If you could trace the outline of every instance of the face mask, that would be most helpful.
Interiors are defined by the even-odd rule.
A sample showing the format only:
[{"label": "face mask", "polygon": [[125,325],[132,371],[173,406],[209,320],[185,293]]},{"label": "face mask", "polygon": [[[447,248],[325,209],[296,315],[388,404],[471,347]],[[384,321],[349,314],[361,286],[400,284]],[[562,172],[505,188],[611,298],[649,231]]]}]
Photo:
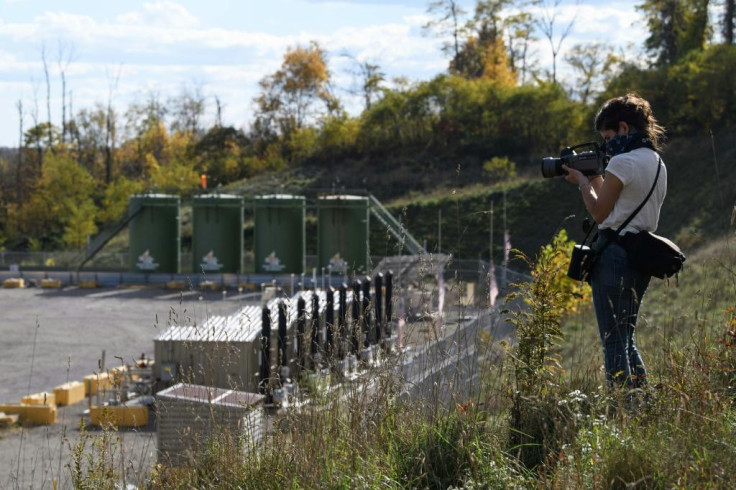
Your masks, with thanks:
[{"label": "face mask", "polygon": [[635,139],[637,135],[635,132],[631,132],[626,135],[615,135],[605,143],[605,147],[608,153],[612,156],[614,156],[625,152],[629,144]]}]

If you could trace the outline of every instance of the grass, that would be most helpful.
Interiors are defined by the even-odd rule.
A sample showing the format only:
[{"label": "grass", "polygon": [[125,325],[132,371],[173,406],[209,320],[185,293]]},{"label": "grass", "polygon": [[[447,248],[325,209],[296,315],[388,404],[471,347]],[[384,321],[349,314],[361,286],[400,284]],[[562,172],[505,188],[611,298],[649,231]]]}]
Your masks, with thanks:
[{"label": "grass", "polygon": [[[276,428],[256,450],[232,432],[215,433],[194,457],[194,464],[181,468],[155,467],[143,486],[150,488],[687,488],[728,488],[736,476],[736,311],[736,249],[730,236],[691,256],[678,282],[653,281],[644,301],[637,338],[651,377],[647,392],[631,393],[606,389],[595,321],[590,305],[580,305],[579,312],[565,316],[553,277],[561,273],[559,260],[540,265],[534,283],[521,286],[518,293],[530,308],[516,311],[509,302],[509,317],[519,333],[513,342],[491,338],[485,333],[474,339],[483,375],[478,389],[469,396],[452,392],[449,404],[438,396],[412,401],[405,397],[390,362],[365,379],[332,392],[320,392],[306,408],[288,411],[277,419]],[[93,434],[82,432],[82,438],[72,445],[72,460],[68,466],[75,488],[114,488],[121,479],[117,434],[109,430]]]}]

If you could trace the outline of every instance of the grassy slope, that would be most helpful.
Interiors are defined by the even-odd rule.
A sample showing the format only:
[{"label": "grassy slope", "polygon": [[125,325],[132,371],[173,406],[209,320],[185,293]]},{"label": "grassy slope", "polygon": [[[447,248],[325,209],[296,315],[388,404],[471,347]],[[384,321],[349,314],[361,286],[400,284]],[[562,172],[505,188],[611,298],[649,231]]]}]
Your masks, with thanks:
[{"label": "grassy slope", "polygon": [[[429,190],[424,196],[416,192],[389,203],[389,208],[397,215],[401,216],[412,234],[421,241],[426,239],[430,250],[437,248],[438,210],[442,209],[443,223],[442,233],[443,251],[450,251],[463,258],[476,258],[479,252],[488,257],[490,220],[489,211],[492,200],[495,211],[494,238],[494,256],[499,258],[502,241],[503,189],[506,190],[508,228],[512,237],[512,245],[533,256],[540,246],[550,241],[560,227],[566,228],[570,236],[576,239],[583,239],[580,222],[586,213],[576,189],[560,178],[547,180],[537,175],[500,186],[486,186],[479,184],[467,187],[450,188],[443,186]],[[687,253],[706,243],[711,236],[721,236],[728,230],[732,207],[736,197],[736,132],[732,128],[715,133],[715,139],[718,174],[714,162],[710,135],[706,133],[674,140],[663,153],[668,170],[668,192],[660,219],[659,232],[675,239]],[[373,233],[372,248],[384,249],[380,233]]]}]

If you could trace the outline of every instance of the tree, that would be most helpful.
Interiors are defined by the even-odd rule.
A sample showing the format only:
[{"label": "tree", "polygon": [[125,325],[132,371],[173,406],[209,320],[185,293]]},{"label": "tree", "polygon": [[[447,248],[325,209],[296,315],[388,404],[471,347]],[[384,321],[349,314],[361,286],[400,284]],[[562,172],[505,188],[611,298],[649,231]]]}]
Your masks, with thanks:
[{"label": "tree", "polygon": [[536,39],[533,35],[534,29],[534,18],[527,12],[520,12],[520,13],[510,16],[505,20],[506,27],[507,45],[510,70],[521,74],[520,85],[526,84],[526,76],[531,64],[529,51],[530,45]]},{"label": "tree", "polygon": [[643,12],[649,29],[649,36],[645,41],[645,47],[649,53],[655,57],[655,63],[659,65],[673,65],[690,51],[702,49],[707,38],[708,32],[708,10],[709,0],[646,0],[638,8]]},{"label": "tree", "polygon": [[572,90],[577,93],[578,97],[583,104],[587,104],[592,94],[596,91],[596,87],[604,85],[603,77],[608,77],[612,76],[612,68],[618,63],[618,59],[607,45],[600,43],[594,43],[590,44],[578,44],[572,47],[565,57],[565,60],[570,64],[577,74]]},{"label": "tree", "polygon": [[[461,38],[463,36],[462,19],[466,13],[460,6],[458,0],[434,0],[430,2],[426,12],[435,17],[424,26],[425,31],[435,31],[438,37],[444,37],[448,35],[452,36],[452,42],[445,42],[442,49],[445,54],[451,54],[454,60],[459,59]],[[462,72],[465,68],[460,66],[458,71]]]},{"label": "tree", "polygon": [[178,96],[170,99],[167,104],[170,108],[172,117],[171,128],[172,131],[189,132],[196,137],[200,137],[202,132],[201,123],[201,119],[205,111],[205,98],[199,85],[191,89],[185,88]]},{"label": "tree", "polygon": [[557,58],[560,52],[563,43],[569,35],[573,27],[575,22],[574,18],[563,28],[561,33],[557,35],[556,30],[559,10],[562,0],[542,0],[542,13],[541,18],[536,19],[536,24],[549,43],[552,55],[552,67],[551,80],[553,84],[557,83],[556,75],[557,73]]},{"label": "tree", "polygon": [[315,108],[318,102],[324,104],[327,112],[332,112],[340,105],[329,91],[330,74],[328,70],[324,52],[317,42],[313,41],[306,47],[298,46],[287,50],[280,70],[263,78],[259,83],[262,92],[254,99],[257,105],[256,124],[262,134],[273,133],[288,137],[293,132],[304,127],[306,122],[312,120],[323,112]]},{"label": "tree", "polygon": [[382,85],[385,80],[385,74],[380,69],[379,65],[366,61],[360,61],[352,55],[345,54],[346,57],[353,61],[357,68],[348,72],[357,80],[358,87],[349,91],[353,95],[357,95],[363,98],[364,104],[364,110],[368,110],[371,106],[379,97],[383,89]]},{"label": "tree", "polygon": [[724,44],[729,45],[733,45],[734,41],[734,25],[736,21],[736,0],[724,0],[724,10],[721,23],[722,33],[724,40]]}]

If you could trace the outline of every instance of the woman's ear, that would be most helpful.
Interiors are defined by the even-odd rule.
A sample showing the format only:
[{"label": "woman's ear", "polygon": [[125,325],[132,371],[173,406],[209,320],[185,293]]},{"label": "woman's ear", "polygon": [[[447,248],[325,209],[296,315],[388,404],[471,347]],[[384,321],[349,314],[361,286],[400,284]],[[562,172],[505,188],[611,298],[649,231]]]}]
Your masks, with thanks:
[{"label": "woman's ear", "polygon": [[631,130],[630,126],[624,121],[620,121],[619,123],[619,127],[617,133],[620,134],[628,135]]}]

